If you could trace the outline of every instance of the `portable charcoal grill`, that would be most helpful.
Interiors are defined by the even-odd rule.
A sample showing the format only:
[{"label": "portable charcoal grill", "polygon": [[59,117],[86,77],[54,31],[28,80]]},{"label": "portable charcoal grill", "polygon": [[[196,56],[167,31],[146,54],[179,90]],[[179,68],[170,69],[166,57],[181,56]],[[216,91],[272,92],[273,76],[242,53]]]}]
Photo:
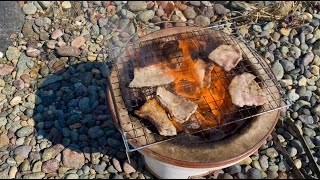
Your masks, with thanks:
[{"label": "portable charcoal grill", "polygon": [[[283,108],[290,106],[290,102],[285,96],[284,92],[275,77],[270,67],[261,56],[243,42],[233,36],[220,31],[215,31],[208,28],[190,28],[190,31],[183,32],[177,28],[165,29],[165,34],[158,32],[156,39],[152,34],[145,38],[135,43],[129,44],[124,51],[119,55],[113,54],[111,59],[115,62],[110,66],[109,87],[109,103],[113,106],[115,113],[115,121],[123,136],[124,142],[127,152],[136,151],[155,144],[179,138],[186,142],[199,144],[211,142],[227,138],[249,123],[252,118]],[[225,76],[220,76],[219,72],[215,72],[219,78],[231,78],[244,72],[249,72],[257,76],[256,80],[267,95],[268,102],[262,106],[251,106],[235,109],[231,109],[221,112],[222,123],[217,126],[198,130],[195,132],[185,132],[172,137],[161,136],[153,125],[148,120],[142,119],[134,114],[134,110],[138,109],[146,102],[147,98],[155,95],[156,87],[150,88],[129,88],[128,86],[134,77],[133,70],[136,67],[142,67],[159,62],[168,61],[174,62],[178,65],[183,59],[181,50],[177,45],[177,40],[185,38],[186,34],[188,38],[207,43],[206,47],[201,47],[191,56],[205,60],[210,52],[221,44],[238,44],[242,52],[243,59],[234,69],[229,72],[225,72]],[[231,98],[228,91],[228,87],[225,85],[224,90],[228,95],[224,98]],[[205,103],[215,103],[224,99],[215,100]],[[170,89],[172,85],[167,85],[166,88]],[[199,105],[200,110],[203,105]]]}]

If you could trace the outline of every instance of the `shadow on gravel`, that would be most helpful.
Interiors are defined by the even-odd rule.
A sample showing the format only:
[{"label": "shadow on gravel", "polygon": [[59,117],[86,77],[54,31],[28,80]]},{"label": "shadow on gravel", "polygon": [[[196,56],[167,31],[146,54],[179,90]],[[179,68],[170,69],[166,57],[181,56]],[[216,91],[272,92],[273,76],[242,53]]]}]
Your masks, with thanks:
[{"label": "shadow on gravel", "polygon": [[36,106],[33,112],[33,116],[36,122],[37,140],[45,138],[54,144],[61,144],[68,148],[79,152],[88,153],[100,152],[106,155],[124,160],[126,157],[125,149],[123,144],[121,135],[116,129],[108,109],[105,92],[107,87],[107,72],[102,63],[94,62],[89,62],[72,65],[46,77],[38,80],[38,84]]}]

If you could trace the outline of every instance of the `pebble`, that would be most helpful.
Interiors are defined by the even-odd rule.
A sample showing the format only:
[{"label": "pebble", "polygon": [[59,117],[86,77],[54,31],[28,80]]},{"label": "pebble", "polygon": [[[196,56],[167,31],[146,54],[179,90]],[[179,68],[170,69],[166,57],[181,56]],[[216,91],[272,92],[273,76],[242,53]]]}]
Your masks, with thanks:
[{"label": "pebble", "polygon": [[36,164],[35,162],[32,168],[32,172],[40,172],[43,170],[41,168],[43,163],[41,163],[43,162],[39,160],[38,162],[37,160]]},{"label": "pebble", "polygon": [[267,175],[268,179],[275,179],[279,176],[278,175],[277,171],[268,171]]},{"label": "pebble", "polygon": [[199,1],[189,1],[190,4],[194,6],[200,6],[201,4],[201,2]]},{"label": "pebble", "polygon": [[127,173],[128,174],[136,172],[137,165],[134,160],[131,160],[131,163],[128,162],[128,160],[126,160],[123,165],[123,171]]},{"label": "pebble", "polygon": [[22,7],[23,12],[27,15],[31,15],[35,14],[37,10],[36,6],[30,3],[26,3],[28,4],[24,4],[23,9]]},{"label": "pebble", "polygon": [[290,29],[282,28],[280,30],[280,34],[284,35],[285,36],[289,36],[291,30]]},{"label": "pebble", "polygon": [[33,147],[26,145],[22,145],[24,146],[20,146],[16,148],[15,147],[14,154],[17,155],[18,155],[24,158],[28,158],[28,156],[32,148]]},{"label": "pebble", "polygon": [[16,133],[18,137],[26,137],[30,135],[34,132],[34,127],[29,125],[24,127],[23,127],[16,132],[18,133]]},{"label": "pebble", "polygon": [[71,43],[71,46],[78,48],[79,48],[84,45],[86,41],[84,37],[82,36],[78,36],[80,37],[76,37]]},{"label": "pebble", "polygon": [[302,167],[302,163],[300,159],[295,159],[294,162],[295,166],[299,169]]},{"label": "pebble", "polygon": [[90,103],[91,105],[90,99],[89,97],[85,97],[79,100],[79,107],[82,112],[86,114],[90,113],[91,111]]},{"label": "pebble", "polygon": [[155,13],[153,10],[148,10],[142,13],[138,16],[138,19],[146,23],[154,17]]},{"label": "pebble", "polygon": [[66,179],[79,179],[79,176],[76,174],[68,174],[66,177]]},{"label": "pebble", "polygon": [[292,48],[291,46],[290,51],[295,59],[297,59],[301,56],[301,52],[300,48],[299,48],[295,46],[293,47]]},{"label": "pebble", "polygon": [[73,150],[66,148],[68,149],[63,150],[62,155],[62,160],[65,167],[72,168],[80,168],[84,165],[85,161],[85,158],[83,153],[79,152],[77,152]]},{"label": "pebble", "polygon": [[12,166],[10,169],[9,174],[9,179],[14,179],[15,178],[18,171],[18,168],[16,166]]},{"label": "pebble", "polygon": [[23,179],[43,179],[45,177],[45,173],[43,172],[37,172],[29,174],[23,176]]},{"label": "pebble", "polygon": [[252,159],[249,157],[246,158],[239,163],[241,165],[250,165],[252,163]]},{"label": "pebble", "polygon": [[316,115],[319,116],[320,116],[320,105],[319,104],[317,105],[316,106],[312,108],[311,112]]},{"label": "pebble", "polygon": [[214,4],[214,7],[213,5],[215,13],[219,15],[224,15],[230,12],[231,11],[223,6],[224,5],[218,4]]},{"label": "pebble", "polygon": [[114,158],[112,158],[112,163],[114,167],[118,172],[122,172],[121,164],[120,163],[118,159]]},{"label": "pebble", "polygon": [[281,63],[278,62],[280,61],[276,61],[272,66],[272,69],[275,74],[277,80],[283,79],[282,78],[284,75],[284,70],[281,64]]},{"label": "pebble", "polygon": [[197,14],[196,13],[193,8],[190,7],[186,8],[183,12],[184,16],[188,19],[192,19],[191,20],[195,18]]},{"label": "pebble", "polygon": [[11,73],[12,73],[13,69],[14,71],[14,66],[9,66],[11,65],[3,64],[5,65],[0,65],[0,75],[3,76],[7,75]]},{"label": "pebble", "polygon": [[67,56],[74,57],[79,56],[81,52],[78,48],[70,46],[65,46],[57,48],[57,53],[61,56]]},{"label": "pebble", "polygon": [[50,49],[54,49],[57,42],[53,40],[49,40],[48,42],[47,40],[46,46]]},{"label": "pebble", "polygon": [[226,173],[222,175],[222,179],[233,179],[233,176],[229,175],[231,174]]},{"label": "pebble", "polygon": [[1,138],[0,145],[0,149],[6,146],[10,143],[9,140],[8,136],[6,134],[2,133],[1,135],[0,133],[0,140]]},{"label": "pebble", "polygon": [[9,61],[11,61],[15,59],[18,59],[19,58],[21,53],[19,49],[15,47],[11,46],[9,46],[6,52],[6,56]]},{"label": "pebble", "polygon": [[263,28],[264,32],[265,31],[272,29],[274,27],[274,23],[272,22],[270,22],[266,24]]},{"label": "pebble", "polygon": [[268,161],[268,157],[266,155],[262,155],[259,159],[260,166],[263,171],[267,170],[269,166]]},{"label": "pebble", "polygon": [[56,29],[56,30],[52,32],[51,37],[54,41],[55,40],[62,36],[64,34],[60,29]]},{"label": "pebble", "polygon": [[248,177],[248,179],[261,179],[262,175],[261,177],[261,173],[258,169],[252,168],[250,169],[249,169],[247,173]]},{"label": "pebble", "polygon": [[88,136],[89,134],[90,138],[95,139],[97,139],[103,136],[104,135],[104,131],[100,129],[100,127],[98,126],[94,126],[96,127],[93,127],[88,130]]},{"label": "pebble", "polygon": [[128,4],[129,10],[134,11],[141,11],[146,9],[147,7],[147,3],[144,1],[129,1]]},{"label": "pebble", "polygon": [[301,86],[307,86],[307,77],[306,79],[303,75],[298,81],[298,85]]},{"label": "pebble", "polygon": [[266,151],[266,155],[271,158],[273,159],[277,157],[279,155],[277,151],[273,148],[268,148]]},{"label": "pebble", "polygon": [[290,144],[291,146],[296,148],[299,154],[303,153],[304,151],[304,150],[301,143],[299,143],[301,142],[297,140],[293,140],[289,142],[291,143]]},{"label": "pebble", "polygon": [[42,166],[42,172],[48,173],[52,173],[57,171],[59,168],[59,161],[55,159],[51,159],[49,160],[44,162]]},{"label": "pebble", "polygon": [[36,57],[40,56],[40,52],[41,54],[40,50],[33,48],[28,48],[26,52],[26,55],[32,57]]},{"label": "pebble", "polygon": [[[262,32],[262,30],[261,26],[257,25],[253,25],[252,27],[254,31],[255,30],[257,32]],[[279,37],[278,40],[280,37],[279,35]]]},{"label": "pebble", "polygon": [[304,66],[306,66],[310,64],[313,60],[314,58],[314,54],[311,52],[308,53],[303,57],[302,62]]},{"label": "pebble", "polygon": [[291,157],[295,157],[297,155],[297,151],[298,152],[296,148],[292,147],[290,147],[287,151],[290,156]]},{"label": "pebble", "polygon": [[135,18],[136,16],[134,13],[128,10],[124,9],[122,9],[121,12],[121,16],[127,19],[130,19],[131,20]]},{"label": "pebble", "polygon": [[312,65],[310,69],[311,73],[316,76],[319,76],[320,72],[319,74],[319,66],[315,65]]},{"label": "pebble", "polygon": [[234,165],[230,167],[226,168],[225,172],[229,173],[231,175],[238,174],[236,173],[241,173],[241,168],[240,164],[235,164],[237,165]]},{"label": "pebble", "polygon": [[51,6],[51,2],[49,1],[38,1],[38,2],[41,6],[41,7],[46,9],[50,7]]},{"label": "pebble", "polygon": [[18,96],[14,97],[10,102],[10,105],[13,106],[15,106],[21,103],[22,99],[20,96]]},{"label": "pebble", "polygon": [[204,27],[208,26],[210,23],[210,19],[209,18],[202,15],[198,15],[200,16],[196,16],[194,20],[195,24],[199,26]]},{"label": "pebble", "polygon": [[309,124],[313,124],[313,120],[312,116],[308,115],[301,115],[297,118],[300,118],[298,119],[304,123]]},{"label": "pebble", "polygon": [[61,5],[63,9],[70,9],[72,6],[70,2],[71,1],[63,1]]},{"label": "pebble", "polygon": [[290,61],[286,60],[280,60],[280,62],[285,72],[287,73],[295,69],[295,68],[294,64]]},{"label": "pebble", "polygon": [[110,173],[117,173],[118,172],[113,165],[109,165],[111,166],[108,166],[107,171]]}]

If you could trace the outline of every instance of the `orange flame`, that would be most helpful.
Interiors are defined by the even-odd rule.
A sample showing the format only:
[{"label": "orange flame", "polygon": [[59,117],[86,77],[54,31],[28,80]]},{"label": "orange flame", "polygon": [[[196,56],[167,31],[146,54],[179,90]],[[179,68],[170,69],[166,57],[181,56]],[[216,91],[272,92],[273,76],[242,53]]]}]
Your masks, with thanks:
[{"label": "orange flame", "polygon": [[[202,86],[203,78],[210,78],[210,77],[205,77],[204,71],[205,69],[201,63],[198,63],[192,59],[190,51],[199,48],[200,44],[196,41],[192,39],[185,39],[179,41],[179,47],[182,51],[183,56],[183,60],[181,65],[178,71],[170,71],[169,73],[173,75],[176,79],[173,85],[173,90],[178,94],[198,104],[199,107],[196,113],[198,118],[204,126],[208,127],[216,126],[221,124],[221,112],[224,112],[228,108],[232,106],[231,100],[225,100],[227,95],[229,95],[226,88],[230,82],[226,77],[224,71],[221,67],[214,65],[214,66],[211,72],[211,81],[209,88]],[[202,72],[198,72],[202,70]]]}]

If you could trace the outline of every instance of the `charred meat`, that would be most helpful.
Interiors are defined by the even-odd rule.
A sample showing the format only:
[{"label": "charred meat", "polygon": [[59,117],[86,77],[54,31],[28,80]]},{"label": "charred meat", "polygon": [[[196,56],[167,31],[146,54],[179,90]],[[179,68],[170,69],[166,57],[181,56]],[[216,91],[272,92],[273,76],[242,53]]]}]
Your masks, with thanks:
[{"label": "charred meat", "polygon": [[139,110],[135,111],[135,114],[142,118],[149,120],[157,129],[159,131],[160,135],[167,136],[172,136],[177,135],[177,131],[174,125],[170,119],[168,117],[165,111],[160,105],[157,101],[156,99],[152,98],[150,99],[147,100],[147,101]]},{"label": "charred meat", "polygon": [[265,104],[267,102],[267,98],[265,92],[261,89],[259,85],[254,79],[256,78],[253,74],[245,72],[245,73],[235,76],[232,80],[229,87],[229,92],[231,96],[232,102],[234,104],[240,107],[247,106],[253,106],[253,105],[257,106]]},{"label": "charred meat", "polygon": [[158,87],[156,93],[160,103],[169,113],[173,120],[174,120],[181,124],[188,120],[192,114],[194,114],[198,107],[198,105],[186,99],[185,98],[174,94],[162,87]]}]

